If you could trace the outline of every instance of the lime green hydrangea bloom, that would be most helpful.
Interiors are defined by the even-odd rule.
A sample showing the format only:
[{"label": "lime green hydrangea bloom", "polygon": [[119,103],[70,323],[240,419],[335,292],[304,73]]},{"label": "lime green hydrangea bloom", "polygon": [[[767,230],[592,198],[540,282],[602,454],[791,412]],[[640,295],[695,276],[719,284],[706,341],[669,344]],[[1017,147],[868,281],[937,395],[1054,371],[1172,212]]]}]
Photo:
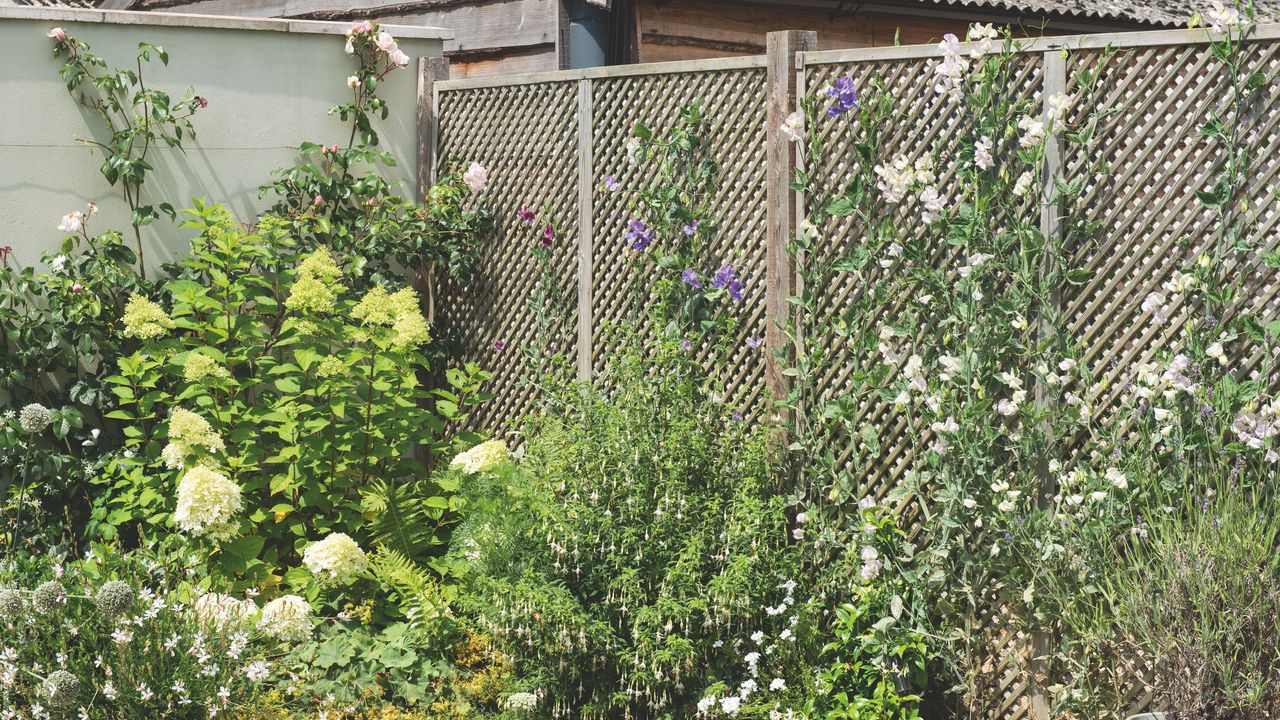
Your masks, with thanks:
[{"label": "lime green hydrangea bloom", "polygon": [[381,286],[376,286],[360,300],[352,312],[354,318],[361,321],[366,326],[377,326],[391,328],[390,339],[393,348],[401,351],[417,347],[430,341],[428,325],[419,308],[418,296],[414,290],[407,287],[391,294]]},{"label": "lime green hydrangea bloom", "polygon": [[159,305],[135,293],[131,295],[127,303],[123,317],[124,331],[125,336],[146,340],[164,336],[168,330],[175,328],[175,323]]},{"label": "lime green hydrangea bloom", "polygon": [[171,412],[169,423],[169,442],[162,451],[161,456],[166,465],[172,469],[177,469],[184,466],[186,458],[194,453],[199,448],[210,454],[224,450],[225,444],[204,418],[193,412],[180,407]]},{"label": "lime green hydrangea bloom", "polygon": [[215,540],[226,540],[234,536],[238,528],[233,519],[243,509],[240,486],[224,474],[207,466],[197,465],[186,472],[179,483],[174,521],[180,530],[191,535],[205,536]]},{"label": "lime green hydrangea bloom", "polygon": [[226,379],[230,377],[230,371],[221,365],[213,358],[203,353],[192,351],[187,357],[183,367],[183,378],[188,382],[200,382],[212,379]]},{"label": "lime green hydrangea bloom", "polygon": [[342,273],[329,251],[324,248],[319,248],[303,260],[297,268],[298,275],[285,302],[289,309],[298,312],[327,313],[333,312],[337,297],[344,289],[342,285],[336,281]]},{"label": "lime green hydrangea bloom", "polygon": [[345,369],[345,365],[342,360],[334,356],[326,356],[318,362],[316,373],[319,378],[330,378],[341,374]]}]

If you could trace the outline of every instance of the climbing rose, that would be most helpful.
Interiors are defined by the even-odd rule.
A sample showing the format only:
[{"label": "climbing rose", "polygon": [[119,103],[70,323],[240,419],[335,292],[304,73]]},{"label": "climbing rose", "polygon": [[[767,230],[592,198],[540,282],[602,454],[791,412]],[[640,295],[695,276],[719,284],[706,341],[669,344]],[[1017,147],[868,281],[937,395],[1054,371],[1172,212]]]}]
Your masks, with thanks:
[{"label": "climbing rose", "polygon": [[478,193],[484,190],[487,184],[488,178],[488,174],[487,169],[482,166],[477,162],[472,162],[463,176],[463,180],[473,193]]}]

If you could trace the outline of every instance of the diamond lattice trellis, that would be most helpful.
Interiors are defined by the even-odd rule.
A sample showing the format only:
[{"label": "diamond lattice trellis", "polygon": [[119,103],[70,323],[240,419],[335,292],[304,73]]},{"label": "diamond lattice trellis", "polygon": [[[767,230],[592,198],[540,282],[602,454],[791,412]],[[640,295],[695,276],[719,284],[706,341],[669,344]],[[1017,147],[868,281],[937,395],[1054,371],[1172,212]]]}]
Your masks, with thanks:
[{"label": "diamond lattice trellis", "polygon": [[[760,58],[733,64],[718,62],[557,73],[504,85],[487,81],[451,83],[439,92],[439,157],[482,161],[491,170],[493,201],[500,226],[476,285],[446,293],[439,321],[462,337],[462,355],[494,370],[497,398],[472,424],[492,430],[535,409],[537,397],[520,379],[530,371],[520,349],[531,344],[537,322],[527,303],[540,273],[528,251],[538,238],[513,215],[523,205],[545,209],[560,230],[552,264],[572,298],[578,287],[576,250],[583,191],[590,207],[592,323],[586,335],[579,335],[574,305],[557,329],[562,349],[573,359],[579,336],[589,338],[592,370],[600,371],[611,341],[606,327],[632,315],[636,306],[624,228],[630,214],[623,195],[603,188],[606,175],[632,190],[647,177],[627,162],[625,144],[636,121],[661,131],[674,123],[681,108],[698,100],[710,120],[710,151],[722,168],[709,263],[732,263],[748,281],[739,357],[727,382],[731,400],[759,418],[767,347],[752,351],[744,340],[764,334],[767,134],[765,118],[769,89]],[[1108,44],[1118,47],[1101,65],[1099,104],[1116,110],[1099,129],[1094,145],[1111,171],[1088,181],[1083,214],[1100,228],[1088,245],[1068,248],[1073,264],[1093,273],[1083,285],[1064,288],[1061,304],[1068,329],[1085,349],[1084,361],[1109,382],[1092,402],[1096,416],[1110,423],[1126,405],[1126,379],[1136,364],[1153,361],[1176,342],[1187,315],[1178,311],[1167,324],[1154,324],[1140,303],[1175,271],[1194,263],[1216,228],[1195,197],[1212,180],[1220,157],[1197,129],[1211,110],[1225,107],[1223,72],[1209,54],[1202,31],[1043,39],[1027,46],[1008,85],[1015,94],[1037,104],[1045,86],[1047,60],[1066,47],[1065,90],[1077,90],[1076,73],[1096,65]],[[938,52],[931,46],[806,54],[801,64],[802,86],[812,92],[847,72],[861,88],[877,82],[897,99],[897,121],[885,129],[889,154],[953,156],[966,131],[954,106],[934,92],[931,64]],[[972,717],[1010,719],[1032,717],[1028,662],[1031,640],[1017,630],[994,595],[980,620],[988,661],[980,667]],[[879,441],[874,449],[856,444],[831,449],[860,478],[857,495],[885,496],[904,481],[913,464],[908,422],[890,403],[867,403],[858,421],[876,428]],[[1277,181],[1280,88],[1271,83],[1254,113],[1247,141],[1258,155],[1247,196],[1263,197]],[[828,399],[845,394],[853,375],[875,363],[875,346],[850,342],[828,349],[841,359],[821,386]],[[872,263],[859,283],[845,276],[825,290],[819,312],[839,316],[865,299],[882,271]],[[1261,28],[1244,62],[1244,72],[1280,73],[1280,27]],[[1246,210],[1256,222],[1249,241],[1258,247],[1246,260],[1256,266],[1258,253],[1276,249],[1279,214],[1270,203]],[[1272,318],[1280,307],[1280,286],[1270,274],[1253,273],[1244,286],[1245,303]],[[821,228],[823,257],[840,257],[863,238],[852,220]],[[843,153],[827,153],[817,171],[838,180],[858,171]],[[844,122],[812,128],[830,145],[853,142],[859,129]],[[1135,663],[1126,687],[1135,713],[1151,703]],[[592,188],[579,188],[581,144],[590,147]],[[587,83],[590,138],[579,138],[582,84]],[[1068,147],[1061,171],[1070,178],[1084,161]],[[1261,374],[1260,354],[1244,347],[1238,360]],[[898,220],[909,231],[920,222],[915,209],[901,208]],[[942,247],[934,258],[940,267],[954,265],[954,250]],[[940,185],[945,187],[954,165],[939,163]],[[917,509],[909,501],[900,508],[909,523]]]}]

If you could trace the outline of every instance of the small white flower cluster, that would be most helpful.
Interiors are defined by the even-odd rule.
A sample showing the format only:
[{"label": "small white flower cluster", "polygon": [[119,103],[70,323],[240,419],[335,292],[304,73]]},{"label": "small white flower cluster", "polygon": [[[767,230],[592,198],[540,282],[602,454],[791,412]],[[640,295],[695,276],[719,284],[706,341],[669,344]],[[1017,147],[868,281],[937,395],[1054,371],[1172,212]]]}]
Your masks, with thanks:
[{"label": "small white flower cluster", "polygon": [[536,694],[529,692],[519,692],[508,696],[504,703],[507,709],[519,712],[532,712],[537,708],[538,702],[538,698]]},{"label": "small white flower cluster", "polygon": [[18,416],[18,422],[21,429],[25,432],[33,434],[41,432],[52,423],[52,412],[46,407],[38,403],[30,403],[23,407]]},{"label": "small white flower cluster", "polygon": [[877,187],[887,203],[896,204],[902,201],[915,188],[920,188],[917,197],[922,206],[922,219],[927,225],[936,221],[948,204],[948,198],[940,192],[934,184],[937,179],[932,156],[919,157],[913,164],[906,156],[899,154],[888,164],[877,165],[874,170],[877,177]]},{"label": "small white flower cluster", "polygon": [[1046,98],[1044,117],[1040,118],[1033,115],[1026,115],[1019,119],[1018,127],[1023,133],[1019,140],[1019,145],[1025,149],[1035,148],[1043,144],[1049,133],[1055,132],[1062,123],[1071,105],[1072,97],[1064,93],[1057,93]]},{"label": "small white flower cluster", "polygon": [[1018,414],[1021,406],[1025,401],[1027,393],[1020,378],[1008,372],[1002,372],[996,377],[1011,390],[1011,397],[1000,399],[996,404],[996,412],[1003,416],[1010,417]]},{"label": "small white flower cluster", "polygon": [[[712,717],[716,716],[735,717],[740,713],[745,703],[760,690],[761,660],[778,652],[783,643],[790,643],[795,641],[794,627],[799,623],[799,616],[794,614],[788,618],[787,625],[779,632],[774,640],[766,643],[766,634],[759,629],[750,636],[751,646],[757,648],[746,653],[742,659],[746,667],[748,676],[732,691],[724,694],[708,693],[698,701],[696,716],[701,717]],[[787,595],[777,606],[766,607],[766,614],[771,617],[782,616],[795,605],[794,592],[798,584],[793,580],[788,580],[778,585]],[[775,693],[785,691],[787,687],[785,678],[775,677],[768,682],[767,691]],[[787,709],[787,715],[778,714],[778,717],[792,717],[791,711]]]},{"label": "small white flower cluster", "polygon": [[964,93],[964,80],[968,71],[969,62],[962,54],[958,38],[952,33],[947,33],[937,47],[943,52],[943,58],[934,65],[934,73],[937,79],[935,86],[935,93],[948,95],[952,99],[957,101],[963,99]]},{"label": "small white flower cluster", "polygon": [[304,552],[302,562],[323,585],[345,585],[364,572],[368,564],[365,552],[346,533],[331,533],[323,539],[308,546]]},{"label": "small white flower cluster", "polygon": [[805,115],[799,111],[794,111],[787,116],[779,128],[780,133],[788,142],[800,142],[804,140],[806,136],[806,130],[805,126],[806,122]]},{"label": "small white flower cluster", "polygon": [[1270,441],[1280,435],[1280,398],[1275,398],[1268,402],[1257,402],[1239,412],[1231,426],[1232,431],[1240,442],[1253,449],[1266,449],[1265,460],[1273,463],[1280,459],[1280,453]]},{"label": "small white flower cluster", "polygon": [[206,593],[201,595],[192,603],[190,610],[202,627],[221,632],[243,626],[257,613],[258,608],[252,600],[242,600],[220,593]]}]

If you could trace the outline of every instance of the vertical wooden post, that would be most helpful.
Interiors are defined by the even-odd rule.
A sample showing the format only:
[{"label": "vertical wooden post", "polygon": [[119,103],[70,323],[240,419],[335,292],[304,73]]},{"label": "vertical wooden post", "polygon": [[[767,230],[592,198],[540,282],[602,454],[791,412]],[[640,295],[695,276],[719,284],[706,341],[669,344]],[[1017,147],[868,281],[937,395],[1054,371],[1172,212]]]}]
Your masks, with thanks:
[{"label": "vertical wooden post", "polygon": [[581,381],[588,381],[592,378],[594,317],[593,300],[593,205],[594,189],[593,154],[593,88],[591,79],[578,80],[578,276],[577,378]]},{"label": "vertical wooden post", "polygon": [[[1053,277],[1057,274],[1056,257],[1062,241],[1061,208],[1055,198],[1055,178],[1062,172],[1062,144],[1060,132],[1055,132],[1046,141],[1043,161],[1040,227],[1045,245],[1039,268],[1041,278]],[[1031,678],[1029,717],[1033,720],[1047,720],[1050,716],[1049,699],[1046,686],[1048,681],[1046,659],[1051,647],[1051,638],[1042,632],[1037,632],[1032,639],[1030,664]],[[1066,90],[1066,62],[1061,50],[1051,50],[1043,53],[1043,76],[1042,99],[1044,116],[1048,115],[1048,98]],[[1061,312],[1060,290],[1056,287],[1049,288],[1037,318],[1037,333],[1041,344],[1050,341],[1055,332],[1055,325]],[[1040,496],[1035,501],[1043,507],[1054,492],[1054,479],[1048,469],[1048,457],[1046,452],[1037,462]],[[1042,381],[1034,385],[1035,404],[1044,409],[1054,402],[1052,394]],[[1045,437],[1045,446],[1051,448],[1053,438]],[[1046,420],[1045,430],[1048,435],[1053,429]]]},{"label": "vertical wooden post", "polygon": [[[417,201],[421,202],[435,180],[439,129],[438,110],[438,94],[435,86],[436,82],[449,79],[449,60],[443,57],[419,57],[419,72],[417,94],[417,151]],[[425,265],[419,268],[416,275],[416,284],[425,305],[424,312],[429,323],[435,323],[436,297],[433,268]]]},{"label": "vertical wooden post", "polygon": [[795,282],[795,269],[788,251],[788,243],[797,226],[798,197],[790,187],[794,177],[798,150],[781,134],[781,126],[788,115],[797,109],[796,99],[799,76],[796,66],[796,53],[817,49],[817,33],[813,31],[780,31],[767,33],[766,82],[767,86],[766,136],[767,154],[766,178],[765,383],[767,391],[776,399],[786,398],[789,390],[787,379],[783,373],[788,345],[786,329],[790,316],[790,300]]}]

